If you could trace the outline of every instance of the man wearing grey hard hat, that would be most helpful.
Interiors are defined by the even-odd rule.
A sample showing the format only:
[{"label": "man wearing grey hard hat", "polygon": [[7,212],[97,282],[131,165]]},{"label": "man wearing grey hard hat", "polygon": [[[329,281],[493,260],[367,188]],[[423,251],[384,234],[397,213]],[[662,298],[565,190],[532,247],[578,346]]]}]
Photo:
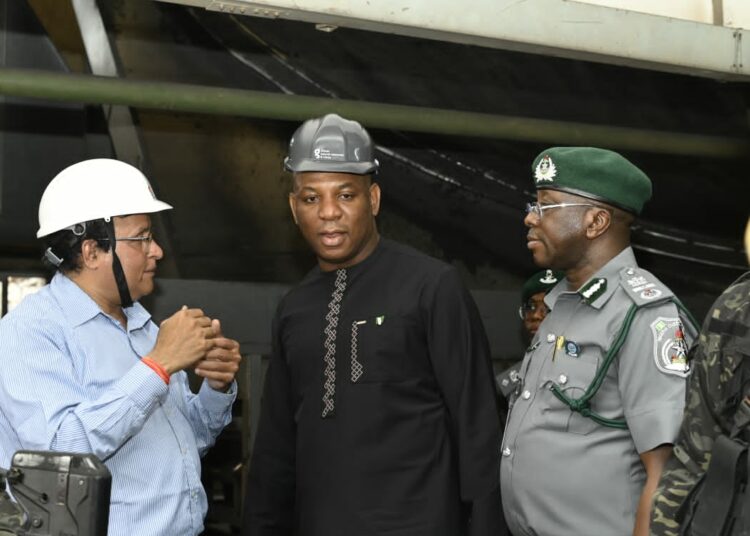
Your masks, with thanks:
[{"label": "man wearing grey hard hat", "polygon": [[380,207],[380,189],[371,176],[379,169],[370,135],[359,124],[332,114],[307,121],[293,135],[284,167],[294,174],[289,203],[294,220],[317,258],[317,267],[281,301],[273,325],[273,352],[267,374],[258,433],[251,463],[243,535],[351,536],[358,535],[446,536],[504,534],[497,483],[497,451],[500,429],[487,341],[475,304],[452,267],[407,247],[379,237],[375,219]]},{"label": "man wearing grey hard hat", "polygon": [[565,277],[543,298],[550,311],[538,329],[519,371],[521,386],[513,397],[501,453],[501,484],[505,514],[513,534],[545,536],[616,535],[647,535],[652,493],[679,429],[684,405],[687,372],[686,349],[695,334],[690,315],[662,282],[638,266],[630,243],[630,225],[651,195],[651,181],[641,170],[616,152],[591,147],[556,147],[542,151],[531,166],[538,198],[527,206],[528,247],[537,266],[564,271]]}]

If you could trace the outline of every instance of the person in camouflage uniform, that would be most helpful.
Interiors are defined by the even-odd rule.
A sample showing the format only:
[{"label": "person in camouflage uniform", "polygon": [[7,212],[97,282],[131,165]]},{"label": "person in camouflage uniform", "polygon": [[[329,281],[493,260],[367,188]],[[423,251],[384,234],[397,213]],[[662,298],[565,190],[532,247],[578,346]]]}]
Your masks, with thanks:
[{"label": "person in camouflage uniform", "polygon": [[[690,350],[690,360],[693,371],[690,378],[684,418],[672,455],[666,465],[654,496],[650,531],[652,536],[677,536],[679,532],[679,523],[676,519],[677,512],[690,492],[708,468],[715,439],[720,435],[730,435],[738,405],[749,401],[740,397],[732,398],[731,393],[742,393],[736,382],[748,377],[748,372],[738,369],[743,366],[744,354],[750,353],[750,271],[728,287],[713,305],[703,324],[698,343]],[[746,250],[750,250],[750,224],[746,236]]]}]

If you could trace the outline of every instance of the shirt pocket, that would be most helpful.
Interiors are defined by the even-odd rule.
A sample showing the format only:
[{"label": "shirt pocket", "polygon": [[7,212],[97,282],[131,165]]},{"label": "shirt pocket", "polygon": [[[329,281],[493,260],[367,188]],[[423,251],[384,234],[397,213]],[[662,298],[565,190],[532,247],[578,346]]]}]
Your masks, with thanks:
[{"label": "shirt pocket", "polygon": [[598,425],[593,420],[574,411],[561,400],[557,398],[551,389],[551,384],[556,383],[566,396],[574,400],[581,398],[595,377],[597,369],[597,364],[592,362],[575,358],[563,358],[544,378],[543,389],[544,408],[542,412],[544,426],[552,430],[582,435],[586,435],[592,432]]},{"label": "shirt pocket", "polygon": [[406,318],[399,316],[380,315],[366,318],[350,320],[348,327],[350,334],[350,375],[349,380],[354,384],[403,381],[408,378],[407,361],[409,357],[409,335],[410,325]]},{"label": "shirt pocket", "polygon": [[[723,414],[733,414],[743,398],[748,395],[748,384],[750,380],[750,371],[740,365],[750,358],[750,341],[730,337],[726,341],[722,339],[714,338],[709,340],[704,346],[705,358],[708,363],[715,363],[719,366],[709,366],[707,384],[716,387],[719,392],[714,398],[715,412]],[[701,364],[693,364],[690,366],[701,366]],[[728,379],[722,382],[722,378]]]}]

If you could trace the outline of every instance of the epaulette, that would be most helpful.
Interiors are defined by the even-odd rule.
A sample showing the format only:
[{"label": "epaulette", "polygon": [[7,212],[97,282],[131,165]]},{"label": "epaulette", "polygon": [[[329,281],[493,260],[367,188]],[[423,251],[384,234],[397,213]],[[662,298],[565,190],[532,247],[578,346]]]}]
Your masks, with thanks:
[{"label": "epaulette", "polygon": [[626,292],[626,293],[635,303],[639,307],[662,301],[668,300],[674,296],[671,290],[668,288],[651,273],[637,267],[623,268],[620,272],[620,284]]}]

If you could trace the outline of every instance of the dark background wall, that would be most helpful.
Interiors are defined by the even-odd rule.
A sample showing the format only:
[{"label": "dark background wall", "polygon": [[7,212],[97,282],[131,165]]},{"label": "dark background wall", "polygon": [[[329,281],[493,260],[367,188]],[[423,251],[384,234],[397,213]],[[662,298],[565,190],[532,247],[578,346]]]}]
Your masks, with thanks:
[{"label": "dark background wall", "polygon": [[[230,16],[145,0],[119,1],[99,2],[122,73],[126,78],[178,82],[386,102],[680,132],[747,138],[747,85],[707,79],[343,29],[327,34],[301,23]],[[173,262],[161,274],[170,277],[289,283],[298,280],[314,263],[287,214],[288,177],[281,169],[286,143],[298,123],[141,110],[133,111],[146,158],[146,169],[160,196],[176,206],[164,222]],[[529,164],[543,145],[510,140],[486,140],[373,130],[382,164],[383,212],[378,220],[382,233],[457,265],[471,288],[515,292],[534,268],[525,248],[522,207],[532,198]],[[699,315],[705,312],[714,296],[743,270],[745,261],[739,239],[747,216],[747,157],[707,158],[630,151],[625,154],[651,175],[655,194],[633,235],[640,263],[670,284]],[[7,99],[1,105],[0,264],[35,268],[39,252],[34,239],[36,204],[44,186],[61,167],[84,158],[114,155],[100,107]],[[3,1],[4,65],[85,73],[88,68],[79,31],[69,6],[53,0]]]}]

